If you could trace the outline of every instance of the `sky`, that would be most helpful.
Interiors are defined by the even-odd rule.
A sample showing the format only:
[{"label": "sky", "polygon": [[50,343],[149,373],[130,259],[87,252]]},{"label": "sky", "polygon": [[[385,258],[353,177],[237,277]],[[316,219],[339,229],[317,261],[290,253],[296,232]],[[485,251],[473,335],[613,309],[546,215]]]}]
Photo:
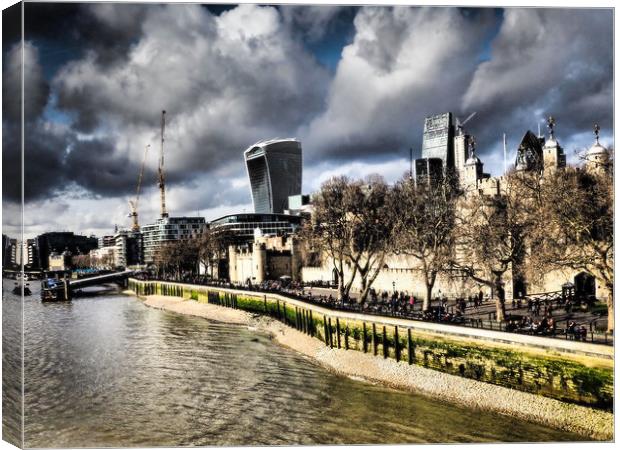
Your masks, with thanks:
[{"label": "sky", "polygon": [[[611,9],[485,8],[213,5],[185,4],[25,3],[25,79],[25,205],[24,224],[26,238],[54,229],[101,235],[130,225],[128,200],[133,198],[145,146],[150,144],[139,207],[140,223],[152,223],[159,215],[157,171],[161,109],[167,111],[165,151],[168,210],[172,216],[199,215],[211,220],[226,214],[253,210],[242,153],[248,147],[261,139],[295,137],[303,144],[303,193],[315,192],[330,177],[342,174],[357,178],[376,172],[392,183],[409,170],[409,147],[419,157],[425,116],[451,111],[460,119],[477,112],[465,129],[476,137],[477,153],[492,176],[503,174],[503,132],[507,135],[509,164],[513,162],[520,139],[528,129],[545,131],[545,118],[552,114],[556,120],[556,136],[572,162],[593,142],[593,123],[601,125],[601,142],[610,147],[613,141],[613,13]],[[3,232],[16,236],[20,222],[19,140],[20,136],[20,41],[19,16],[7,9],[3,13]]]}]

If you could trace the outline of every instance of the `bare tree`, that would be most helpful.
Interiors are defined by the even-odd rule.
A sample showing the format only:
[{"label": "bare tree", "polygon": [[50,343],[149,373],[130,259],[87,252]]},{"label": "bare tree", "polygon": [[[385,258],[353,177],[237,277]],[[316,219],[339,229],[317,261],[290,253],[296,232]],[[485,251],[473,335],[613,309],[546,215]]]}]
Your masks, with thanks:
[{"label": "bare tree", "polygon": [[206,268],[210,268],[210,275],[213,279],[214,272],[212,271],[226,251],[226,241],[221,234],[211,229],[204,229],[194,238],[195,242],[198,261]]},{"label": "bare tree", "polygon": [[195,273],[198,261],[198,246],[196,240],[192,239],[181,239],[162,243],[155,255],[155,262],[161,275],[172,275],[177,279],[181,279],[183,272]]},{"label": "bare tree", "polygon": [[348,297],[356,275],[357,267],[353,267],[349,276],[345,281],[345,267],[348,247],[353,238],[353,230],[348,220],[348,214],[346,202],[346,194],[351,180],[344,176],[332,178],[323,184],[319,192],[314,198],[314,210],[311,221],[307,221],[302,231],[302,235],[310,244],[312,248],[317,249],[328,257],[331,262],[333,269],[338,274],[338,299],[342,300]]},{"label": "bare tree", "polygon": [[78,255],[72,256],[72,266],[80,269],[91,268],[92,266],[91,258],[89,254],[82,254]]},{"label": "bare tree", "polygon": [[393,250],[393,239],[395,214],[391,209],[392,204],[391,197],[393,193],[382,177],[374,174],[364,180],[356,181],[350,185],[346,202],[349,210],[348,217],[349,223],[353,230],[353,238],[346,253],[348,260],[355,266],[360,277],[361,292],[359,301],[364,302],[367,298],[373,283],[384,266],[387,255]]},{"label": "bare tree", "polygon": [[505,274],[523,262],[526,249],[526,238],[535,223],[528,211],[530,200],[520,195],[521,191],[514,188],[519,185],[514,182],[514,178],[521,176],[517,172],[507,175],[501,195],[486,195],[477,191],[467,194],[459,203],[455,233],[456,252],[452,267],[460,270],[464,275],[490,288],[496,303],[496,321],[503,321],[505,317]]},{"label": "bare tree", "polygon": [[613,311],[614,256],[613,243],[613,176],[610,170],[595,170],[590,172],[575,168],[570,167],[551,175],[536,187],[532,196],[537,199],[536,207],[533,211],[538,226],[533,228],[532,237],[532,250],[529,258],[530,272],[544,274],[557,269],[571,269],[585,272],[594,277],[609,293],[606,299],[608,310],[608,328],[611,332],[614,328]]},{"label": "bare tree", "polygon": [[407,175],[395,185],[392,200],[393,204],[392,209],[395,221],[394,241],[398,252],[415,258],[419,264],[419,270],[424,278],[426,293],[423,304],[423,310],[427,311],[430,307],[433,287],[439,273],[448,271],[451,267],[451,257],[453,252],[454,236],[453,230],[454,222],[454,209],[455,199],[452,184],[447,177],[437,183],[428,184],[424,183],[417,184]]},{"label": "bare tree", "polygon": [[384,264],[392,234],[392,216],[389,212],[389,201],[390,189],[381,177],[373,176],[363,180],[352,181],[345,176],[333,178],[323,184],[319,192],[314,199],[314,213],[311,221],[307,221],[302,234],[310,243],[311,247],[319,250],[328,257],[338,276],[338,298],[341,300],[349,298],[350,291],[355,279],[359,274],[361,287],[361,301],[366,299],[373,283]]}]

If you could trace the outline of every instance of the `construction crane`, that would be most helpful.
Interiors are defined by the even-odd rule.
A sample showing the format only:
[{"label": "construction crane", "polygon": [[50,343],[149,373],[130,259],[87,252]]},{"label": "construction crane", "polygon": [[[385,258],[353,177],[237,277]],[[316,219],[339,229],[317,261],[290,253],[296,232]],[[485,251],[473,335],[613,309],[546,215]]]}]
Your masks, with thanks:
[{"label": "construction crane", "polygon": [[140,194],[141,185],[144,171],[146,159],[147,154],[150,147],[150,144],[145,147],[143,159],[140,170],[137,185],[136,195],[135,200],[129,200],[130,212],[129,217],[133,218],[132,219],[132,231],[140,231],[140,227],[138,219],[138,205]]},{"label": "construction crane", "polygon": [[458,117],[456,119],[456,125],[459,135],[463,133],[463,129],[464,125],[472,119],[477,113],[478,112],[472,112],[462,123]]},{"label": "construction crane", "polygon": [[168,217],[168,214],[166,210],[165,199],[165,190],[164,167],[164,143],[165,121],[165,116],[166,112],[165,110],[162,111],[161,126],[161,140],[160,155],[158,175],[159,183],[160,194],[161,210],[161,217],[164,218]]}]

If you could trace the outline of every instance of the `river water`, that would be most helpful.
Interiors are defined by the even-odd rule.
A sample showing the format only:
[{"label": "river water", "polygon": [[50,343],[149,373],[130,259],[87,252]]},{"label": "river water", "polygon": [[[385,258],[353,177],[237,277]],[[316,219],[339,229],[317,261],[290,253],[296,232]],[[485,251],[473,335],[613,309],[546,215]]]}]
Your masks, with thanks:
[{"label": "river water", "polygon": [[[332,374],[303,356],[275,344],[265,335],[241,326],[226,325],[149,308],[136,298],[115,293],[76,299],[69,303],[40,303],[37,288],[25,301],[25,446],[30,447],[66,447],[295,444],[476,442],[580,440],[579,436],[495,414],[461,408],[409,393],[401,392]],[[19,301],[8,291],[14,283],[4,279],[4,310],[19,309]],[[10,365],[2,381],[14,385],[20,376]],[[15,334],[5,333],[4,349],[19,347]],[[6,431],[13,423],[5,418],[3,425]]]}]

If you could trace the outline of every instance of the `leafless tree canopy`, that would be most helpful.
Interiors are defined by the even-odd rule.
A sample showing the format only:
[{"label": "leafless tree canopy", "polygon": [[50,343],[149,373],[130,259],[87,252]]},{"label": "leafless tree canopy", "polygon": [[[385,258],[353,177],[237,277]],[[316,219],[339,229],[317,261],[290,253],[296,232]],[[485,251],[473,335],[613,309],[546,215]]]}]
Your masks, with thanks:
[{"label": "leafless tree canopy", "polygon": [[[613,289],[614,278],[613,273],[613,176],[610,170],[591,171],[589,172],[575,168],[567,168],[542,179],[539,183],[529,182],[523,186],[523,179],[521,188],[529,189],[529,194],[533,201],[531,211],[532,219],[535,223],[529,236],[530,240],[527,270],[531,276],[542,275],[552,270],[567,269],[582,271],[591,275],[611,293]],[[613,298],[611,294],[607,298],[609,328],[613,330]]]},{"label": "leafless tree canopy", "polygon": [[393,232],[393,215],[390,211],[390,201],[391,189],[380,176],[371,176],[364,180],[351,180],[346,177],[336,177],[324,183],[314,200],[314,213],[312,221],[306,224],[303,234],[311,243],[312,247],[321,251],[329,258],[338,276],[338,285],[339,299],[348,299],[355,277],[359,275],[361,282],[361,301],[365,301],[374,281],[383,267],[386,256],[390,252]]},{"label": "leafless tree canopy", "polygon": [[515,180],[519,177],[518,173],[507,174],[504,190],[500,195],[487,195],[475,193],[462,198],[457,209],[456,226],[453,231],[455,235],[456,253],[453,263],[454,267],[470,278],[491,288],[497,307],[497,321],[505,320],[505,293],[506,283],[505,276],[507,272],[523,263],[526,249],[526,239],[535,223],[528,197],[523,196]]},{"label": "leafless tree canopy", "polygon": [[451,266],[454,241],[453,229],[455,221],[455,197],[456,193],[453,187],[453,182],[447,177],[440,182],[431,184],[423,183],[417,184],[407,175],[394,186],[391,209],[394,215],[394,242],[397,252],[414,257],[417,261],[425,283],[426,291],[423,307],[425,311],[429,309],[434,285],[438,274],[447,271]]}]

